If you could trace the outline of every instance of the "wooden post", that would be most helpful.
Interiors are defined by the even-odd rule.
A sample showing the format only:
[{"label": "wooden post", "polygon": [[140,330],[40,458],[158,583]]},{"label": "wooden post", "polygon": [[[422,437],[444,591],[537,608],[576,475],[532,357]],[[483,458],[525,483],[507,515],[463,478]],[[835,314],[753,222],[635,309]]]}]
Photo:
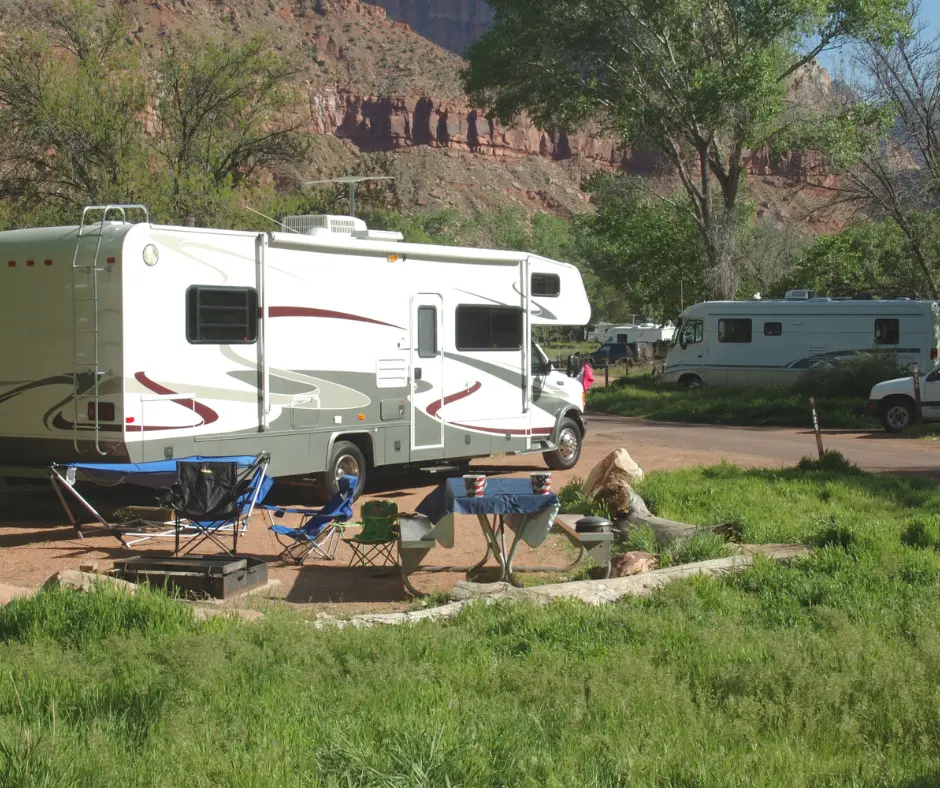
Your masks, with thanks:
[{"label": "wooden post", "polygon": [[604,379],[605,377],[605,389],[609,384],[609,355],[605,360]]},{"label": "wooden post", "polygon": [[914,424],[921,424],[921,396],[920,385],[919,364],[915,363],[912,368],[914,391],[915,412],[914,413]]},{"label": "wooden post", "polygon": [[817,412],[814,398],[811,397],[809,401],[811,406],[814,432],[815,434],[819,458],[822,459],[824,451]]}]

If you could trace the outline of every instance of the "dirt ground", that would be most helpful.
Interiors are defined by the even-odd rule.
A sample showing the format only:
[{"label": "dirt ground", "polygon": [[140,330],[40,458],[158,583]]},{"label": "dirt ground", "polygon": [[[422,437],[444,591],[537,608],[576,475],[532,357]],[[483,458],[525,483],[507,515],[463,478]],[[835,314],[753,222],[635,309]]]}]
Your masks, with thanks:
[{"label": "dirt ground", "polygon": [[[816,448],[812,433],[803,430],[757,429],[661,424],[617,417],[592,416],[580,464],[573,471],[552,473],[552,484],[558,490],[571,476],[585,477],[593,466],[614,449],[625,446],[644,470],[666,470],[726,460],[744,467],[791,465]],[[51,490],[42,489],[33,493],[0,495],[0,583],[20,587],[37,587],[54,572],[94,563],[105,569],[116,559],[142,553],[169,553],[173,542],[168,539],[155,539],[126,549],[111,535],[96,535],[78,539]],[[271,595],[302,606],[312,614],[402,610],[414,605],[395,573],[382,573],[372,568],[348,568],[351,551],[341,543],[334,562],[310,560],[301,568],[271,563],[268,577],[279,582]],[[871,470],[935,475],[940,465],[940,448],[930,443],[882,438],[866,433],[841,433],[825,436],[826,444]],[[424,473],[374,477],[363,500],[384,499],[396,501],[401,512],[411,511],[443,478]],[[476,563],[484,553],[486,542],[474,517],[457,517],[454,549],[434,548],[424,563],[438,565],[468,565]],[[557,567],[570,563],[573,551],[565,537],[553,534],[535,551],[522,544],[516,561],[518,565]],[[254,514],[246,535],[239,542],[239,552],[274,561],[280,549],[262,514]],[[540,455],[495,458],[474,462],[473,469],[492,475],[527,476],[530,471],[545,469]],[[455,572],[413,574],[414,585],[423,592],[447,591],[465,575]],[[277,484],[265,500],[282,505],[312,505],[305,489]],[[85,488],[92,500],[113,508],[116,503],[152,504],[152,496],[121,501],[111,498],[108,491],[93,486]]]}]

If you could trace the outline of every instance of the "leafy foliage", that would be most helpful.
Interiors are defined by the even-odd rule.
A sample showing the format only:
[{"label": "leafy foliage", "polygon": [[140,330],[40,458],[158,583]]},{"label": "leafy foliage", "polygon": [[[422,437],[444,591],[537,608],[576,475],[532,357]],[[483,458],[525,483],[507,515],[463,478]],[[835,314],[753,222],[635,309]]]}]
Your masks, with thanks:
[{"label": "leafy foliage", "polygon": [[733,258],[733,231],[737,220],[745,149],[765,146],[791,118],[795,108],[787,106],[787,93],[795,74],[824,50],[855,38],[890,35],[906,26],[905,0],[875,0],[823,3],[813,0],[779,0],[769,3],[743,3],[722,0],[493,0],[495,24],[468,52],[469,66],[462,77],[473,100],[505,121],[527,111],[545,128],[600,125],[618,132],[628,143],[656,148],[678,173],[687,197],[686,204],[704,244],[713,293],[733,297],[738,285]]}]

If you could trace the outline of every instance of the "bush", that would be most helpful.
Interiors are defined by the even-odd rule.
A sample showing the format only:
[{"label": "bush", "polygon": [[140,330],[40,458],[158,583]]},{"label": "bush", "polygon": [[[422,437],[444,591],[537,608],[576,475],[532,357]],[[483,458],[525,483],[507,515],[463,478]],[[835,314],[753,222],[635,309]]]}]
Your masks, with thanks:
[{"label": "bush", "polygon": [[867,399],[872,387],[879,382],[908,375],[910,371],[900,364],[895,354],[890,352],[877,351],[863,353],[846,361],[835,363],[831,366],[810,369],[796,384],[797,391],[806,396],[831,398],[836,397],[854,397]]},{"label": "bush", "polygon": [[846,459],[840,452],[832,450],[824,450],[822,457],[818,459],[810,457],[803,457],[799,462],[797,467],[802,471],[816,471],[835,474],[859,474],[864,473],[857,466]]}]

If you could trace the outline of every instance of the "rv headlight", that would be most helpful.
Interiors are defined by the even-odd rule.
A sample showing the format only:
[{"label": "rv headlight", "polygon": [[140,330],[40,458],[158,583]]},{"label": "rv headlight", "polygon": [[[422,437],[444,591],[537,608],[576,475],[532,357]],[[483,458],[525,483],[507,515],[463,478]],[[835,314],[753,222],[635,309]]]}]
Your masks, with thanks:
[{"label": "rv headlight", "polygon": [[149,244],[144,247],[142,254],[143,260],[145,264],[152,267],[152,266],[156,265],[159,259],[159,252],[156,246],[152,244]]}]

